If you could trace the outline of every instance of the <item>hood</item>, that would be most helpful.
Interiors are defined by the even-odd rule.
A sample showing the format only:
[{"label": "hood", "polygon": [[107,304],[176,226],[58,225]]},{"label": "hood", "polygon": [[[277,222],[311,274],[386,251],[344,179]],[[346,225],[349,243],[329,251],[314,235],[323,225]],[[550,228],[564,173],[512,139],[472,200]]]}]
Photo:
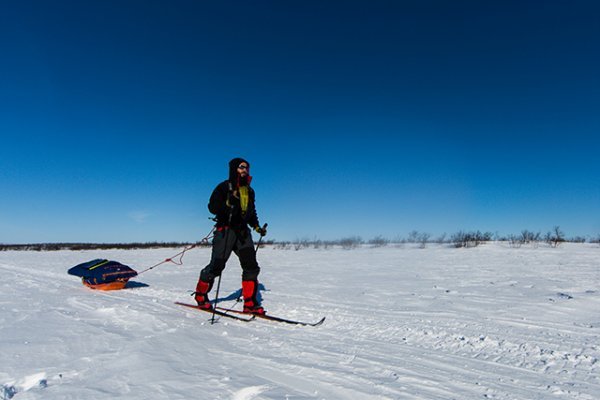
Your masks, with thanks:
[{"label": "hood", "polygon": [[[252,179],[250,175],[250,163],[246,160],[242,158],[233,158],[229,163],[229,181],[232,185],[235,188],[239,186],[249,186]],[[248,165],[248,174],[245,182],[240,181],[238,180],[237,167],[243,162]]]}]

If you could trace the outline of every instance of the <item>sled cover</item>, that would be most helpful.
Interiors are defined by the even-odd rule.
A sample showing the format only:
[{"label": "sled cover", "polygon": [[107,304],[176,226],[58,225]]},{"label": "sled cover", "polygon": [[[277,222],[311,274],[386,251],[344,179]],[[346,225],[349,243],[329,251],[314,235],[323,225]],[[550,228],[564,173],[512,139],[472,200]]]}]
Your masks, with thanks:
[{"label": "sled cover", "polygon": [[137,275],[137,272],[131,268],[118,262],[104,259],[96,259],[75,266],[68,270],[69,274],[81,277],[83,284],[93,289],[104,290],[115,290],[124,288],[129,279]]}]

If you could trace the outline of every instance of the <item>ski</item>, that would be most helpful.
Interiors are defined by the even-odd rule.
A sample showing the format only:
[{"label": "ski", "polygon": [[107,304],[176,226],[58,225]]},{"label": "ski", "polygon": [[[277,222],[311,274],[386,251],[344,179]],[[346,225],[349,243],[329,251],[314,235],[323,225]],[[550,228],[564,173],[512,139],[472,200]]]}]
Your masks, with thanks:
[{"label": "ski", "polygon": [[203,311],[212,314],[214,313],[216,315],[229,318],[240,321],[245,322],[249,322],[253,320],[254,320],[255,316],[253,315],[252,314],[250,318],[243,318],[236,315],[232,315],[218,309],[216,310],[209,310],[201,308],[200,308],[196,305],[178,302],[175,302],[175,304],[195,309],[199,311]]},{"label": "ski", "polygon": [[321,318],[318,322],[307,322],[295,320],[288,319],[270,315],[268,314],[249,314],[242,311],[231,309],[224,308],[220,307],[217,307],[217,310],[226,313],[232,313],[246,315],[252,315],[258,318],[278,322],[296,325],[307,326],[317,326],[321,325],[325,321],[326,317]]}]

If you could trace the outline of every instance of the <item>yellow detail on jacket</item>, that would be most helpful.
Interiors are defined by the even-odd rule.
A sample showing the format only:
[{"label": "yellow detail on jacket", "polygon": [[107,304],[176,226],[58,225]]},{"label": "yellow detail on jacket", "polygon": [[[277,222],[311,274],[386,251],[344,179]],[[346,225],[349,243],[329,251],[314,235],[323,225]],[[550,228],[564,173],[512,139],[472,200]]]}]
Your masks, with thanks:
[{"label": "yellow detail on jacket", "polygon": [[240,204],[242,212],[242,215],[245,215],[248,208],[249,195],[248,186],[240,186],[239,189],[240,200]]}]

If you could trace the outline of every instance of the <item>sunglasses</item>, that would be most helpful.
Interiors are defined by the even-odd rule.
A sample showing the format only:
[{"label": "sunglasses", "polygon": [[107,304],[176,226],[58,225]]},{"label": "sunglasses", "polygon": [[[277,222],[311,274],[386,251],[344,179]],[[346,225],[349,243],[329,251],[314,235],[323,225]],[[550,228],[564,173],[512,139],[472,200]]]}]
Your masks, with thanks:
[{"label": "sunglasses", "polygon": [[247,170],[248,170],[248,166],[244,165],[240,165],[238,168],[238,169]]}]

